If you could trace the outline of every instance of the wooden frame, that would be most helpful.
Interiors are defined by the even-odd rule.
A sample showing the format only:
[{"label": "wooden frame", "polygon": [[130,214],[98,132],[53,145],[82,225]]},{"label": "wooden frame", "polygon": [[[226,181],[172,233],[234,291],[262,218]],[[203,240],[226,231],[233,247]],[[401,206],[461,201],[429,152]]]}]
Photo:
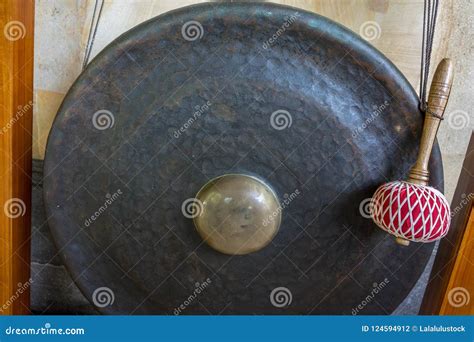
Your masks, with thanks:
[{"label": "wooden frame", "polygon": [[472,206],[472,195],[474,195],[474,134],[472,134],[455,193],[453,199],[451,209],[453,214],[450,231],[446,237],[441,240],[427,287],[420,310],[420,314],[429,315],[443,314],[442,308],[451,277],[455,267],[457,257],[461,247],[470,215]]},{"label": "wooden frame", "polygon": [[30,260],[31,188],[33,79],[34,9],[34,0],[1,0],[0,5],[0,75],[1,79],[0,110],[0,314],[23,314],[29,312]]},{"label": "wooden frame", "polygon": [[[32,114],[33,84],[34,0],[0,0],[0,7],[0,145],[0,314],[21,314],[29,312],[30,259],[31,189]],[[467,205],[454,216],[451,229],[446,239],[441,241],[428,288],[424,297],[420,313],[425,314],[439,314],[454,264],[455,258],[460,248],[471,206]],[[463,195],[474,193],[474,183],[471,179],[474,175],[474,139],[472,137],[453,203],[460,203]]]}]

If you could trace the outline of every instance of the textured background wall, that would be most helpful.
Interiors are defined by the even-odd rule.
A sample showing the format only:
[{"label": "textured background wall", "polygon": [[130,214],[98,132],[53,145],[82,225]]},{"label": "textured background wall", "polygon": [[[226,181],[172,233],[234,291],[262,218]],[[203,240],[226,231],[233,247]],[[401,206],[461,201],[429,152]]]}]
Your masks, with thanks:
[{"label": "textured background wall", "polygon": [[[33,153],[35,159],[43,160],[47,136],[57,110],[64,96],[75,79],[80,74],[95,0],[37,0],[36,8],[34,140]],[[470,0],[448,0],[441,2],[433,60],[433,66],[443,57],[450,57],[455,61],[456,67],[455,81],[446,119],[440,128],[439,139],[444,161],[446,193],[450,200],[455,187],[470,134],[474,125],[473,98],[474,88],[472,80],[474,68],[474,2]],[[357,33],[362,33],[366,27],[374,28],[373,35],[367,33],[371,43],[385,54],[403,72],[414,87],[418,88],[423,5],[423,0],[281,0],[276,2],[302,8],[328,17],[342,24]],[[77,312],[88,312],[92,310],[72,282],[60,261],[56,257],[42,209],[41,192],[41,163],[36,161],[33,232],[33,274],[42,274],[32,289],[33,308],[37,311],[64,312],[70,311],[66,304],[74,306]],[[170,10],[201,1],[179,0],[105,0],[104,6],[92,52],[92,57],[123,32],[150,18]],[[413,295],[398,312],[403,313],[416,312],[426,281],[422,279]]]}]

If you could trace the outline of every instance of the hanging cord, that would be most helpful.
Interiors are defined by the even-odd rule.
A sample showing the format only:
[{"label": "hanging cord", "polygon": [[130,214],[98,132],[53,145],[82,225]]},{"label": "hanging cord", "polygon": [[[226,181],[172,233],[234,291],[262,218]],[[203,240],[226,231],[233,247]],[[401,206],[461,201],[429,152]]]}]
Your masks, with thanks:
[{"label": "hanging cord", "polygon": [[[92,51],[92,47],[96,36],[99,20],[101,15],[104,3],[104,0],[97,0],[95,2],[90,28],[87,42],[86,49],[83,62],[82,69],[83,70],[85,69],[89,61],[90,55]],[[100,5],[99,7],[98,3],[100,1]],[[97,11],[98,7],[100,9]],[[96,19],[96,15],[97,13],[97,17]]]},{"label": "hanging cord", "polygon": [[[420,108],[422,112],[426,112],[427,110],[426,89],[429,76],[430,63],[436,23],[439,0],[424,0],[424,6],[423,27],[422,44],[420,82],[420,89],[419,93],[420,101]],[[84,70],[88,63],[96,35],[99,21],[101,16],[104,3],[105,0],[96,0],[95,3],[90,27],[82,69]],[[437,117],[439,117],[432,113],[431,114]],[[100,2],[100,6],[97,4]]]},{"label": "hanging cord", "polygon": [[[420,109],[424,112],[426,112],[427,108],[426,91],[429,74],[430,62],[434,37],[438,8],[439,0],[425,0],[424,3],[423,32],[422,45],[421,62],[420,85],[420,90],[419,94],[420,98]],[[435,115],[431,111],[430,114]]]}]

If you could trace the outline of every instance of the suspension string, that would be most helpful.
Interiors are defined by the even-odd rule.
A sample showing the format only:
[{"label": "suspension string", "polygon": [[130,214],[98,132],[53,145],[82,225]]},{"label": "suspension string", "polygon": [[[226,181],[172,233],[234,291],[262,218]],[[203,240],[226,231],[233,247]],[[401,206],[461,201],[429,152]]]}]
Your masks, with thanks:
[{"label": "suspension string", "polygon": [[424,3],[423,29],[422,44],[421,61],[420,84],[420,90],[419,94],[420,98],[420,109],[424,112],[426,112],[427,106],[426,91],[429,74],[431,56],[432,52],[432,46],[434,38],[435,29],[438,10],[438,6],[439,0],[425,0]]},{"label": "suspension string", "polygon": [[[84,70],[88,64],[92,49],[95,39],[100,18],[104,4],[104,0],[100,0],[96,0],[95,3],[91,21],[87,43],[83,61],[82,70]],[[100,6],[98,5],[99,1],[100,1]],[[97,18],[96,16],[97,13]]]},{"label": "suspension string", "polygon": [[[422,39],[421,65],[420,70],[420,89],[419,93],[420,99],[420,109],[425,113],[427,109],[426,89],[429,76],[430,63],[436,23],[438,11],[439,0],[424,0],[423,30]],[[93,12],[83,63],[83,70],[87,66],[92,51],[92,47],[94,43],[100,18],[105,0],[100,0],[96,0]],[[97,4],[100,2],[100,6]]]}]

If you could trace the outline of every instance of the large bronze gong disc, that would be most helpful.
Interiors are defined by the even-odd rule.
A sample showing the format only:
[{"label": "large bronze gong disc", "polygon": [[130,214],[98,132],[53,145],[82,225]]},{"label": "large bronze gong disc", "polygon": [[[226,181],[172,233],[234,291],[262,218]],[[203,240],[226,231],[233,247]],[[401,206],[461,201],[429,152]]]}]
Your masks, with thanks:
[{"label": "large bronze gong disc", "polygon": [[[368,220],[365,205],[379,183],[405,177],[416,156],[422,122],[414,90],[391,62],[355,34],[320,16],[297,9],[269,4],[208,3],[176,10],[147,21],[118,38],[91,62],[69,91],[57,115],[48,142],[45,163],[45,198],[51,229],[62,257],[78,286],[102,313],[132,314],[352,314],[383,314],[392,312],[410,292],[426,264],[434,244],[402,246]],[[187,206],[208,181],[229,173],[254,177],[266,185],[257,191],[275,192],[282,221],[257,246],[246,254],[223,253],[204,241],[192,222],[196,207],[187,213]],[[442,168],[439,147],[435,146],[430,166],[432,185],[442,190]],[[245,213],[254,228],[259,223]],[[219,195],[226,202],[233,196]]]}]

